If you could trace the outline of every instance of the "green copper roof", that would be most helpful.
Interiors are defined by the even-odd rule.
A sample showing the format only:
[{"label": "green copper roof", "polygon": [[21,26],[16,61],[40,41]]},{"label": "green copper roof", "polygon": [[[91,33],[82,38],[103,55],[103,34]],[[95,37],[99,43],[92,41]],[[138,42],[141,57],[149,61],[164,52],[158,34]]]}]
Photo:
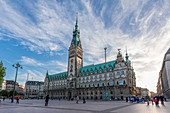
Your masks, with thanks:
[{"label": "green copper roof", "polygon": [[[93,71],[93,75],[95,72],[95,67],[97,69],[97,73],[99,73],[99,68],[101,67],[102,68],[102,72],[104,72],[104,69],[105,63],[100,63],[102,64],[98,64],[94,65],[94,64],[86,66],[80,69],[81,73],[81,77],[83,75],[83,71],[85,71],[85,75],[87,74],[87,70],[88,70],[90,75],[91,72],[91,68]],[[109,71],[109,65],[113,66],[112,67],[112,69],[113,69],[116,61],[109,61],[111,62],[106,62],[107,71]]]},{"label": "green copper roof", "polygon": [[80,40],[79,36],[80,38],[80,32],[78,28],[78,14],[76,17],[76,22],[75,29],[73,29],[73,39],[76,46],[77,46]]},{"label": "green copper roof", "polygon": [[133,67],[132,68],[132,73],[135,74]]},{"label": "green copper roof", "polygon": [[127,64],[128,63],[132,62],[130,60],[126,60]]},{"label": "green copper roof", "polygon": [[55,78],[60,77],[64,77],[66,74],[66,78],[67,78],[67,74],[69,73],[65,72],[61,72],[63,73],[52,74],[54,75],[49,75],[49,80],[52,78],[54,78],[57,77]]}]

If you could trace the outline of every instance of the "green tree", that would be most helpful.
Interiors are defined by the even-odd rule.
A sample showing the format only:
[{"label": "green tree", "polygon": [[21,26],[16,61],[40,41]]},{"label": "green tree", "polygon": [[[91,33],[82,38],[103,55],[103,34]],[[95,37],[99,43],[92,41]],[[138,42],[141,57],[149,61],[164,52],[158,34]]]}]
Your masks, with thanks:
[{"label": "green tree", "polygon": [[[13,90],[11,90],[10,89],[9,96],[12,96],[13,94]],[[18,93],[16,90],[14,95],[15,97]]]},{"label": "green tree", "polygon": [[6,68],[4,67],[3,66],[2,60],[0,63],[0,88],[3,81],[3,78],[6,74],[6,70],[5,72]]},{"label": "green tree", "polygon": [[0,93],[2,96],[7,96],[8,97],[9,92],[6,90],[2,90]]}]

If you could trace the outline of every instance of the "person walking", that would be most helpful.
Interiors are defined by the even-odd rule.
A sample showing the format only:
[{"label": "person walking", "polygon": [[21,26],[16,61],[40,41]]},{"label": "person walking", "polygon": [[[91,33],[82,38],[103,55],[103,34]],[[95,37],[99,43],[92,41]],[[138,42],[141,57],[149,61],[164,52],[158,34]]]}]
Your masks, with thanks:
[{"label": "person walking", "polygon": [[49,96],[48,94],[45,99],[45,106],[48,106]]},{"label": "person walking", "polygon": [[145,96],[147,103],[148,106],[149,104],[149,98],[148,93],[146,97]]},{"label": "person walking", "polygon": [[16,102],[18,105],[19,103],[19,97],[17,97]]},{"label": "person walking", "polygon": [[76,101],[77,105],[78,104],[79,98],[79,96],[77,96]]},{"label": "person walking", "polygon": [[85,105],[86,102],[84,96],[83,98],[83,102]]},{"label": "person walking", "polygon": [[158,104],[158,101],[156,97],[154,100],[154,101],[157,107]]},{"label": "person walking", "polygon": [[152,104],[153,106],[153,98],[151,98]]},{"label": "person walking", "polygon": [[128,102],[128,97],[126,97],[126,102]]},{"label": "person walking", "polygon": [[164,97],[162,96],[160,96],[161,104],[164,105]]}]

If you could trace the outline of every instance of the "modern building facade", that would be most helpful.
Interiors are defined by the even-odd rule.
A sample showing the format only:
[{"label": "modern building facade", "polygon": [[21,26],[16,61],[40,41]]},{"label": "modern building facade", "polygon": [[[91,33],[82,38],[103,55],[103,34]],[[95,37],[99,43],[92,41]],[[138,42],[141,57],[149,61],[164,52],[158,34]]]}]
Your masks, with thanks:
[{"label": "modern building facade", "polygon": [[73,31],[73,38],[71,42],[71,44],[68,51],[68,67],[66,72],[59,73],[55,74],[50,74],[46,73],[46,76],[44,82],[44,96],[48,95],[49,93],[50,98],[75,99],[77,95],[81,100],[84,96],[84,98],[89,99],[104,99],[105,93],[107,89],[108,98],[122,98],[122,99],[128,96],[132,95],[136,95],[136,79],[134,70],[129,59],[129,57],[127,51],[126,52],[125,58],[124,59],[120,49],[118,49],[118,51],[117,58],[111,61],[109,61],[105,63],[88,65],[83,67],[83,49],[81,43],[80,36],[80,32],[78,26],[78,17],[76,17],[76,23],[75,27]]},{"label": "modern building facade", "polygon": [[27,81],[25,84],[25,93],[27,96],[27,98],[39,98],[37,99],[42,98],[43,98],[43,92],[44,86],[44,82],[36,81]]},{"label": "modern building facade", "polygon": [[167,98],[170,99],[170,47],[167,52],[166,52],[163,60],[162,67],[159,74],[157,86],[157,91],[158,95],[162,95]]}]

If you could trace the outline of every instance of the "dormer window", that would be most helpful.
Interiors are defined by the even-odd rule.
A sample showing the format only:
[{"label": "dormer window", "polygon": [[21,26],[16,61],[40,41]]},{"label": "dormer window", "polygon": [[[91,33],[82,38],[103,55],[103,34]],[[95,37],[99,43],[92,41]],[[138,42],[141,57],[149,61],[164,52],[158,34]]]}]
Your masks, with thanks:
[{"label": "dormer window", "polygon": [[107,68],[108,67],[104,66],[104,71],[107,72]]},{"label": "dormer window", "polygon": [[91,74],[93,74],[93,69],[91,69]]},{"label": "dormer window", "polygon": [[83,71],[83,76],[85,76],[85,71]]},{"label": "dormer window", "polygon": [[122,67],[122,64],[119,64],[119,67]]},{"label": "dormer window", "polygon": [[112,66],[110,64],[109,69],[109,71],[112,71]]},{"label": "dormer window", "polygon": [[100,73],[102,73],[102,68],[100,66]]},{"label": "dormer window", "polygon": [[97,74],[97,68],[95,68],[95,74]]},{"label": "dormer window", "polygon": [[85,75],[89,75],[89,70],[87,70],[87,74]]}]

